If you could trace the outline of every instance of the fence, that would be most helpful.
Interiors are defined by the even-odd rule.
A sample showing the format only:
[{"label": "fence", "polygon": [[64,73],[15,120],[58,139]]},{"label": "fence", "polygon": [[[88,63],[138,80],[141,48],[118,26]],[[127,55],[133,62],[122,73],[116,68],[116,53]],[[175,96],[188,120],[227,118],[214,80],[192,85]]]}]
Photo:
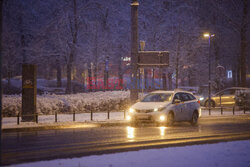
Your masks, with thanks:
[{"label": "fence", "polygon": [[[34,119],[36,123],[47,123],[68,122],[76,122],[74,121],[81,122],[102,121],[121,120],[125,120],[126,118],[126,110],[122,110],[124,111],[110,112],[92,112],[78,113],[74,112],[60,113],[56,112],[55,111],[53,115],[42,115],[36,114],[34,115]],[[246,114],[250,113],[250,109],[245,107],[241,108],[237,107],[238,106],[235,106],[231,107],[215,107],[210,109],[210,111],[208,110],[209,108],[204,107],[200,108],[202,109],[202,116],[207,116],[214,115],[212,116],[229,115],[239,115]],[[16,124],[19,125],[21,121],[21,113],[18,113],[16,116]],[[15,117],[11,117],[12,121],[12,125],[15,122],[13,119]],[[3,119],[7,119],[6,117]]]},{"label": "fence", "polygon": [[[75,122],[76,121],[80,122],[93,121],[97,121],[116,120],[122,120],[126,119],[126,112],[124,109],[123,111],[115,112],[109,112],[111,111],[105,112],[92,112],[78,113],[74,112],[68,113],[62,113],[54,112],[54,114],[52,115],[40,115],[36,113],[35,115],[25,115],[28,116],[34,116],[34,119],[36,123],[39,123],[40,121],[44,123],[59,122],[67,122],[71,121]],[[21,113],[19,112],[16,116],[16,121],[17,125],[19,125],[21,121]]]}]

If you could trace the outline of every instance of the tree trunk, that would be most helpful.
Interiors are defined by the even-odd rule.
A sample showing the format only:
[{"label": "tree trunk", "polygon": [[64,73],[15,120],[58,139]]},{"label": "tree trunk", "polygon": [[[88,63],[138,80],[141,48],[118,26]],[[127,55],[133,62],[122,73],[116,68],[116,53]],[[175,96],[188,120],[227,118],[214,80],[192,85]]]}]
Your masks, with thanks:
[{"label": "tree trunk", "polygon": [[148,78],[147,73],[147,69],[145,67],[144,72],[144,82],[145,90],[148,90],[148,85],[147,82],[148,84],[147,80]]},{"label": "tree trunk", "polygon": [[179,36],[177,45],[177,49],[176,62],[176,83],[175,87],[178,88],[178,84],[179,74],[179,62],[180,48],[180,36]]},{"label": "tree trunk", "polygon": [[237,86],[237,79],[236,81],[237,77],[237,70],[235,69],[238,69],[234,66],[232,70],[233,84],[233,86]]},{"label": "tree trunk", "polygon": [[74,16],[73,19],[74,19],[72,24],[72,20],[70,20],[70,27],[72,36],[72,40],[73,46],[71,46],[71,52],[69,56],[69,58],[67,62],[67,85],[66,92],[67,94],[71,94],[72,92],[72,85],[71,80],[72,76],[71,76],[73,60],[76,53],[76,46],[77,40],[78,28],[77,11],[77,7],[76,0],[73,0],[73,12]]},{"label": "tree trunk", "polygon": [[95,64],[94,71],[94,78],[95,82],[94,91],[96,91],[97,87],[97,64]]},{"label": "tree trunk", "polygon": [[91,92],[92,92],[92,70],[90,66],[88,69],[88,91]]},{"label": "tree trunk", "polygon": [[66,94],[71,94],[72,92],[72,86],[71,81],[72,75],[71,77],[72,66],[72,62],[68,62],[67,65],[67,81]]},{"label": "tree trunk", "polygon": [[11,76],[12,72],[10,70],[9,66],[8,68],[7,77],[7,87],[8,93],[7,91],[8,94],[12,92],[10,90],[11,88],[11,80],[12,74]]},{"label": "tree trunk", "polygon": [[119,88],[119,89],[123,89],[123,80],[122,67],[122,63],[120,58],[118,70],[119,82],[118,81],[119,85],[118,84]]},{"label": "tree trunk", "polygon": [[172,73],[168,73],[168,81],[169,85],[168,83],[169,89],[170,90],[172,90]]},{"label": "tree trunk", "polygon": [[240,66],[240,86],[245,87],[246,87],[246,53],[247,42],[246,38],[247,24],[248,5],[247,2],[249,0],[244,0],[243,3],[243,13],[241,29],[240,33],[241,37],[241,51],[239,64]]},{"label": "tree trunk", "polygon": [[166,75],[166,69],[162,69],[162,80],[163,90],[167,90],[167,81],[166,78],[167,80]]},{"label": "tree trunk", "polygon": [[152,72],[152,73],[151,83],[152,81],[151,85],[153,91],[155,88],[154,80],[155,76],[155,69],[153,67]]},{"label": "tree trunk", "polygon": [[97,73],[98,59],[98,28],[97,23],[95,29],[96,29],[95,34],[95,40],[94,55],[94,65],[95,63],[94,72],[95,86],[95,91],[97,87]]},{"label": "tree trunk", "polygon": [[61,68],[60,61],[58,60],[56,60],[57,74],[57,87],[61,87],[62,86],[61,77]]}]

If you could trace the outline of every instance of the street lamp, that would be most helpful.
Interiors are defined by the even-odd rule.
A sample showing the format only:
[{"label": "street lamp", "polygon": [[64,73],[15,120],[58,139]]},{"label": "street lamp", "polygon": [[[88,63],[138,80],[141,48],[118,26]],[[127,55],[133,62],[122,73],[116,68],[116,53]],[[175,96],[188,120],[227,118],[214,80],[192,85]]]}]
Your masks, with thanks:
[{"label": "street lamp", "polygon": [[206,33],[205,33],[203,34],[204,38],[208,38],[209,40],[209,72],[208,76],[209,74],[209,80],[208,78],[209,82],[209,115],[211,115],[211,41],[212,37],[216,36],[214,34]]}]

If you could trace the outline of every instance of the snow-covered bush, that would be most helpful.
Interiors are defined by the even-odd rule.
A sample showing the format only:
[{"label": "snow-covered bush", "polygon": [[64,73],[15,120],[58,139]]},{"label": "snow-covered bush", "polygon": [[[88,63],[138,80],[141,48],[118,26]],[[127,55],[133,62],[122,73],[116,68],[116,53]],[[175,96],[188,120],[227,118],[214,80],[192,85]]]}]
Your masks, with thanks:
[{"label": "snow-covered bush", "polygon": [[[74,113],[93,112],[97,112],[114,111],[126,109],[129,103],[129,91],[108,91],[106,92],[99,92],[83,93],[67,95],[50,95],[46,94],[37,96],[37,113],[40,115],[59,113],[69,113],[76,112]],[[21,110],[21,95],[8,95],[3,97],[3,116],[5,117],[12,116],[16,116]]]}]

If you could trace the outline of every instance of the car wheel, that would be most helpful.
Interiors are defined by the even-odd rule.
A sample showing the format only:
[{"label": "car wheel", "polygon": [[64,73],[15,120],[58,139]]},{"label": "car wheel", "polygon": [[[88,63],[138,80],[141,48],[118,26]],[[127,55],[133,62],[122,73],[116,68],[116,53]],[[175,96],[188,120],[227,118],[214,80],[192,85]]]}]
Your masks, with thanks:
[{"label": "car wheel", "polygon": [[190,121],[191,125],[196,125],[198,121],[198,113],[195,111],[192,116],[191,123]]},{"label": "car wheel", "polygon": [[172,126],[174,123],[174,114],[171,112],[170,112],[167,117],[167,125]]},{"label": "car wheel", "polygon": [[[211,107],[215,107],[215,102],[211,100],[210,103]],[[209,101],[208,99],[205,103],[205,107],[209,108]]]}]

